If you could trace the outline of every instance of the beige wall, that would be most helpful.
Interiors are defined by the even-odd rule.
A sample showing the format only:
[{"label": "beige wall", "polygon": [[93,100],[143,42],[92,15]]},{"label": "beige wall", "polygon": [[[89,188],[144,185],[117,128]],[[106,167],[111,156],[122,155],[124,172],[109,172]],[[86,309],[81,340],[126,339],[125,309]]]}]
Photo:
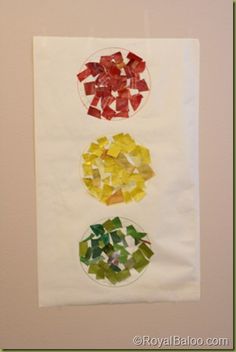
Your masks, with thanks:
[{"label": "beige wall", "polygon": [[[232,331],[232,0],[117,0],[0,0],[0,41],[1,46],[0,85],[0,131],[1,135],[0,208],[1,229],[0,260],[1,287],[0,294],[0,348],[134,348],[131,338],[135,335],[146,335],[163,337],[173,335],[205,337],[211,336],[232,337]],[[33,127],[33,86],[32,39],[34,35],[80,36],[177,37],[199,37],[201,50],[200,105],[200,161],[201,219],[201,302],[141,304],[102,306],[81,306],[39,309],[37,303],[35,189]]]}]

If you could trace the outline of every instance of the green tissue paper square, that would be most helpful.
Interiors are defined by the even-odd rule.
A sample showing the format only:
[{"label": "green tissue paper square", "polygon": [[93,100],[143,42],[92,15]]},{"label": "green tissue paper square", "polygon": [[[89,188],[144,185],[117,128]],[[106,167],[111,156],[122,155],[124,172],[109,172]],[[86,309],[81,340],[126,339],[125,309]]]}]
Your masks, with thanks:
[{"label": "green tissue paper square", "polygon": [[96,225],[91,225],[90,227],[94,233],[94,234],[98,236],[104,234],[105,231],[102,225],[100,224],[94,224]]},{"label": "green tissue paper square", "polygon": [[79,245],[79,252],[80,256],[85,257],[88,247],[88,243],[86,242],[80,242]]},{"label": "green tissue paper square", "polygon": [[88,259],[90,259],[92,252],[92,248],[90,247],[89,246],[86,252],[85,258]]},{"label": "green tissue paper square", "polygon": [[92,258],[94,258],[99,257],[102,252],[102,249],[98,247],[93,247],[92,250]]},{"label": "green tissue paper square", "polygon": [[129,256],[125,255],[120,255],[119,258],[119,262],[123,264],[126,264],[127,262],[127,257]]},{"label": "green tissue paper square", "polygon": [[134,267],[135,263],[134,259],[133,258],[129,258],[125,264],[125,268],[130,269],[132,269]]},{"label": "green tissue paper square", "polygon": [[117,282],[116,273],[112,271],[114,270],[111,269],[107,271],[106,270],[105,275],[109,281],[113,284],[116,284]]},{"label": "green tissue paper square", "polygon": [[116,218],[112,219],[113,225],[114,223],[115,228],[121,228],[122,226],[122,225],[121,221],[119,217],[114,217]]},{"label": "green tissue paper square", "polygon": [[121,237],[119,236],[117,231],[114,231],[110,233],[112,240],[114,244],[118,243],[122,241]]},{"label": "green tissue paper square", "polygon": [[103,269],[99,268],[99,269],[96,273],[96,279],[100,280],[105,278],[105,274]]},{"label": "green tissue paper square", "polygon": [[133,267],[139,272],[141,272],[144,268],[146,266],[150,263],[149,262],[145,257],[140,249],[139,249],[133,253],[132,256],[132,257],[134,261],[134,265]]},{"label": "green tissue paper square", "polygon": [[105,230],[109,232],[115,229],[116,228],[112,220],[108,219],[104,224],[103,222],[103,226]]},{"label": "green tissue paper square", "polygon": [[116,274],[116,278],[118,282],[119,280],[119,282],[127,279],[130,275],[130,273],[128,269],[125,269],[121,271],[117,273]]},{"label": "green tissue paper square", "polygon": [[147,258],[151,258],[154,253],[145,243],[142,243],[139,247],[139,248]]},{"label": "green tissue paper square", "polygon": [[103,260],[98,263],[99,267],[103,269],[105,271],[109,270],[109,265],[105,262]]},{"label": "green tissue paper square", "polygon": [[110,238],[108,233],[104,233],[101,237],[102,242],[103,240],[104,245],[106,245],[110,242]]},{"label": "green tissue paper square", "polygon": [[90,263],[90,261],[84,257],[81,256],[80,259],[81,262],[88,266]]},{"label": "green tissue paper square", "polygon": [[98,271],[99,270],[101,269],[98,264],[90,264],[88,269],[88,273],[91,274],[96,274]]},{"label": "green tissue paper square", "polygon": [[121,255],[125,255],[128,256],[130,254],[127,249],[125,249],[122,245],[118,244],[114,244],[114,248],[116,251],[120,251]]},{"label": "green tissue paper square", "polygon": [[89,241],[91,239],[95,236],[93,233],[91,234],[86,238],[82,241],[84,242]]},{"label": "green tissue paper square", "polygon": [[91,242],[91,246],[94,247],[98,247],[99,245],[99,239],[92,239]]},{"label": "green tissue paper square", "polygon": [[122,271],[121,270],[119,267],[113,264],[111,264],[110,267],[113,271],[118,272]]}]

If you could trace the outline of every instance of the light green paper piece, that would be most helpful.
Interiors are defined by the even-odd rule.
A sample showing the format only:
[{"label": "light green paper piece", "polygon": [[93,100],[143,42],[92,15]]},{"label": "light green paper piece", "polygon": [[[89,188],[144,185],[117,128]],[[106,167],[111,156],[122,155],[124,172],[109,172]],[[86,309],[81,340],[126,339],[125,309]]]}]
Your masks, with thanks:
[{"label": "light green paper piece", "polygon": [[115,225],[112,220],[108,219],[107,221],[103,223],[103,226],[105,230],[109,232],[114,230],[116,228]]},{"label": "light green paper piece", "polygon": [[99,267],[99,269],[96,273],[96,279],[100,280],[105,278],[105,274],[103,269]]},{"label": "light green paper piece", "polygon": [[132,269],[134,267],[135,263],[134,259],[132,257],[130,258],[129,258],[125,264],[125,268],[130,269]]},{"label": "light green paper piece", "polygon": [[79,245],[79,250],[80,256],[85,257],[88,247],[88,244],[86,240],[86,242],[82,241],[84,242],[80,242]]},{"label": "light green paper piece", "polygon": [[95,274],[101,269],[99,265],[97,264],[93,264],[93,263],[89,265],[88,272],[90,274]]},{"label": "light green paper piece", "polygon": [[139,274],[142,270],[143,272],[143,270],[149,263],[149,261],[145,259],[145,261],[142,265],[140,264],[136,264],[133,266],[135,270],[139,272]]},{"label": "light green paper piece", "polygon": [[90,247],[89,246],[86,252],[85,259],[88,259],[86,260],[90,259],[92,252],[92,248]]},{"label": "light green paper piece", "polygon": [[117,281],[120,281],[118,282],[126,280],[127,278],[131,276],[130,271],[127,269],[125,269],[121,271],[116,273],[116,277]]},{"label": "light green paper piece", "polygon": [[109,265],[105,262],[103,260],[98,263],[98,264],[104,271],[109,269]]},{"label": "light green paper piece", "polygon": [[119,260],[120,263],[122,264],[126,264],[127,260],[127,255],[120,255]]},{"label": "light green paper piece", "polygon": [[144,243],[142,243],[139,247],[139,248],[148,259],[151,258],[154,253],[150,248],[151,247],[149,247]]},{"label": "light green paper piece", "polygon": [[114,244],[114,248],[115,250],[120,251],[121,254],[123,255],[127,255],[128,256],[130,254],[127,249],[125,249],[122,245],[118,244]]},{"label": "light green paper piece", "polygon": [[102,249],[99,247],[93,247],[92,250],[92,258],[94,259],[98,257],[100,257],[101,253],[102,253]]},{"label": "light green paper piece", "polygon": [[139,249],[133,253],[132,256],[132,257],[134,261],[135,262],[133,267],[139,272],[141,272],[149,263],[149,262],[145,257],[140,249]]},{"label": "light green paper piece", "polygon": [[113,284],[116,284],[117,283],[117,279],[116,274],[118,273],[115,273],[112,269],[108,269],[110,270],[105,271],[105,275],[109,281]]}]

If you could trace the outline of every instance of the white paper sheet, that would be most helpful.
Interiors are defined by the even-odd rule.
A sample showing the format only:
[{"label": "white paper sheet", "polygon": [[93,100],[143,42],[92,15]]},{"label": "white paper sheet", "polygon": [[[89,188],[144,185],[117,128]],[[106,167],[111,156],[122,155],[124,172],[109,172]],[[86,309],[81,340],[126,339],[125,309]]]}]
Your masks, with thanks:
[{"label": "white paper sheet", "polygon": [[[116,39],[36,37],[34,41],[35,135],[37,206],[38,268],[39,306],[84,304],[198,300],[200,296],[199,234],[198,120],[199,62],[199,42],[193,39]],[[115,122],[103,121],[88,116],[78,96],[76,75],[85,59],[95,51],[107,47],[123,47],[140,55],[147,63],[152,79],[152,90],[146,106],[132,118]],[[141,202],[108,206],[104,205],[87,193],[79,177],[80,157],[85,148],[99,136],[112,135],[121,132],[128,132],[139,142],[150,149],[153,167],[157,175],[147,184],[147,195]],[[89,225],[103,217],[120,216],[132,219],[148,232],[155,254],[145,272],[139,279],[129,285],[121,287],[109,287],[99,285],[85,274],[79,262],[78,249],[78,242]]]}]

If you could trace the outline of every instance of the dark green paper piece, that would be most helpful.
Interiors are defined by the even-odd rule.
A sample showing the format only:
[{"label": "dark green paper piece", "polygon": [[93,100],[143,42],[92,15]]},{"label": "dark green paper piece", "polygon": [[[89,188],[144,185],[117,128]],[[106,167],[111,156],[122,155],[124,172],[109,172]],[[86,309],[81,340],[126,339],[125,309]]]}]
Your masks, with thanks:
[{"label": "dark green paper piece", "polygon": [[104,246],[102,250],[105,252],[103,253],[105,253],[109,256],[110,255],[114,252],[114,248],[109,242],[105,247]]},{"label": "dark green paper piece", "polygon": [[93,259],[90,259],[90,264],[93,263],[98,263],[103,260],[104,260],[104,257],[101,255]]},{"label": "dark green paper piece", "polygon": [[94,234],[98,236],[104,234],[105,231],[102,225],[100,224],[94,224],[96,225],[91,225],[90,227],[94,233]]},{"label": "dark green paper piece", "polygon": [[119,217],[114,217],[116,218],[112,219],[112,223],[114,224],[115,228],[122,228],[122,223]]},{"label": "dark green paper piece", "polygon": [[119,267],[113,264],[111,264],[110,267],[113,271],[118,272],[122,271],[121,270]]},{"label": "dark green paper piece", "polygon": [[91,239],[91,243],[92,249],[94,247],[98,247],[99,245],[99,240],[101,239]]},{"label": "dark green paper piece", "polygon": [[99,247],[93,247],[92,250],[92,258],[96,258],[100,256],[102,252],[102,249]]},{"label": "dark green paper piece", "polygon": [[91,239],[95,236],[93,233],[91,234],[86,238],[81,242],[84,242],[89,241]]},{"label": "dark green paper piece", "polygon": [[110,238],[108,233],[103,233],[105,234],[101,235],[101,240],[103,241],[104,245],[106,245],[110,242]]},{"label": "dark green paper piece", "polygon": [[109,264],[108,264],[102,260],[102,261],[99,262],[100,269],[101,267],[104,271],[109,270]]},{"label": "dark green paper piece", "polygon": [[114,231],[110,233],[112,240],[114,244],[121,242],[122,240],[118,233],[118,231]]},{"label": "dark green paper piece", "polygon": [[80,261],[84,263],[84,264],[88,266],[90,262],[89,260],[84,257],[80,256]]},{"label": "dark green paper piece", "polygon": [[133,237],[134,239],[138,240],[146,236],[147,235],[146,233],[138,232],[136,230],[133,225],[130,225],[126,227],[127,231],[127,235],[129,235]]}]

